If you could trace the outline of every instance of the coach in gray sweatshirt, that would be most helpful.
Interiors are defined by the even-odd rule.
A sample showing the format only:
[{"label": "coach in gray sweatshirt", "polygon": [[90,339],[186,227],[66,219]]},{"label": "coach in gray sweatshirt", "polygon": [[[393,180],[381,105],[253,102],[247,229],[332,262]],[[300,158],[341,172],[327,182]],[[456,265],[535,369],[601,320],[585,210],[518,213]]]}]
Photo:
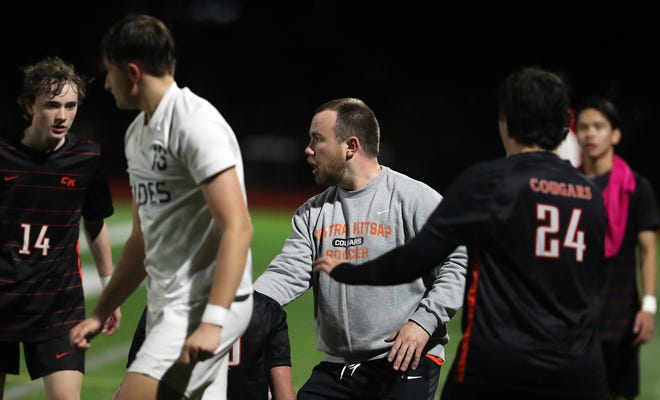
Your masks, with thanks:
[{"label": "coach in gray sweatshirt", "polygon": [[286,305],[313,287],[314,295],[317,348],[326,355],[297,394],[298,398],[331,399],[433,399],[441,366],[444,361],[444,345],[449,341],[445,326],[463,303],[467,256],[464,247],[459,247],[448,258],[425,276],[408,283],[391,286],[355,286],[339,283],[325,274],[312,273],[312,261],[319,257],[329,255],[356,263],[373,258],[410,240],[422,227],[443,197],[427,185],[379,164],[377,159],[379,147],[379,126],[373,111],[360,99],[344,98],[327,102],[316,110],[309,131],[310,141],[305,151],[317,184],[328,187],[324,192],[307,200],[293,215],[291,233],[280,252],[253,285],[256,290]]}]

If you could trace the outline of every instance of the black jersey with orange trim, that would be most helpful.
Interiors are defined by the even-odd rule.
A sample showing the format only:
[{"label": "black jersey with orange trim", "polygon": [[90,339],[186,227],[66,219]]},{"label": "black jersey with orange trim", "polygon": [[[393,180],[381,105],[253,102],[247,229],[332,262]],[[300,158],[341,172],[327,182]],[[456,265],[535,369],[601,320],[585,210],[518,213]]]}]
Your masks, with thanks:
[{"label": "black jersey with orange trim", "polygon": [[463,336],[448,381],[481,387],[506,388],[507,392],[520,388],[520,393],[554,393],[557,397],[604,398],[605,390],[604,366],[597,333],[597,289],[604,262],[604,246],[606,215],[602,197],[597,187],[565,161],[550,153],[532,152],[513,155],[504,159],[481,163],[467,170],[451,187],[436,211],[429,219],[429,228],[441,236],[467,244],[470,261],[462,319]]},{"label": "black jersey with orange trim", "polygon": [[468,398],[473,394],[503,395],[516,398],[538,398],[543,395],[553,398],[605,399],[607,395],[604,364],[598,334],[598,286],[604,263],[604,243],[607,218],[601,193],[592,181],[585,177],[568,162],[549,152],[526,152],[496,160],[481,162],[469,168],[456,179],[421,231],[412,240],[376,259],[358,264],[342,263],[331,272],[331,276],[341,282],[357,284],[392,284],[412,279],[433,267],[458,244],[466,244],[468,251],[468,270],[462,317],[463,335],[443,389],[443,398],[461,398],[459,392]]},{"label": "black jersey with orange trim", "polygon": [[102,163],[100,144],[68,133],[64,144],[57,150],[47,153],[36,152],[17,141],[0,140],[0,213],[0,341],[32,341],[60,335],[85,318],[85,312],[79,251],[79,227],[81,219],[98,220],[112,215],[113,209],[107,176]]},{"label": "black jersey with orange trim", "polygon": [[289,337],[285,311],[277,302],[269,297],[258,292],[254,292],[253,312],[249,326],[241,337],[235,344],[231,351],[229,358],[228,383],[228,399],[253,400],[262,400],[268,398],[269,379],[270,369],[277,366],[291,366]]}]

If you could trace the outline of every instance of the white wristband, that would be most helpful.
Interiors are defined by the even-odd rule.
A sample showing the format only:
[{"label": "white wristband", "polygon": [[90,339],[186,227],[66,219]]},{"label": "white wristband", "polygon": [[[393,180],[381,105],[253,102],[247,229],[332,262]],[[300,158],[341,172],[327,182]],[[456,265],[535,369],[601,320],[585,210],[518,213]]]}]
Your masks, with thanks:
[{"label": "white wristband", "polygon": [[106,288],[108,283],[111,278],[111,275],[107,275],[109,276],[101,276],[99,277],[102,288],[104,289]]},{"label": "white wristband", "polygon": [[212,304],[207,304],[203,313],[201,321],[205,323],[213,324],[223,326],[229,310],[221,306],[216,305]]},{"label": "white wristband", "polygon": [[656,297],[652,295],[644,295],[643,297],[641,310],[648,313],[655,314],[657,309],[657,304]]}]

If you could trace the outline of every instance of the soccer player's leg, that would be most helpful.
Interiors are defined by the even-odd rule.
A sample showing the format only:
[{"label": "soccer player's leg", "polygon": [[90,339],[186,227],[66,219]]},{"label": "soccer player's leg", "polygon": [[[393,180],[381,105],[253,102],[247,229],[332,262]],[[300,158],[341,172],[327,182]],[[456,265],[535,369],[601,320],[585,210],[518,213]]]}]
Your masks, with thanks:
[{"label": "soccer player's leg", "polygon": [[84,358],[86,353],[72,351],[68,332],[56,337],[41,341],[23,343],[26,366],[31,379],[43,378],[47,398],[72,398],[79,397],[81,389],[85,365]]},{"label": "soccer player's leg", "polygon": [[77,393],[77,397],[80,398],[81,386],[82,388],[83,375],[80,371],[74,370],[64,370],[60,371],[54,372],[43,377],[43,380],[46,394],[46,398],[52,399],[75,398]]}]

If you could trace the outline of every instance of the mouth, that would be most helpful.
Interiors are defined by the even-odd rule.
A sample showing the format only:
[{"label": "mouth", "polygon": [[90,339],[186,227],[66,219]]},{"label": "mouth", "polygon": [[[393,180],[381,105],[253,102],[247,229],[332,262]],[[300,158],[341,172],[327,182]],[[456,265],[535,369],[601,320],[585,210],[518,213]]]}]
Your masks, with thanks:
[{"label": "mouth", "polygon": [[313,161],[309,160],[306,161],[312,166],[312,172],[315,176],[317,174],[319,169],[318,165],[316,165]]},{"label": "mouth", "polygon": [[67,132],[67,127],[63,126],[53,126],[52,128],[52,132],[56,134],[62,134],[66,132]]}]

